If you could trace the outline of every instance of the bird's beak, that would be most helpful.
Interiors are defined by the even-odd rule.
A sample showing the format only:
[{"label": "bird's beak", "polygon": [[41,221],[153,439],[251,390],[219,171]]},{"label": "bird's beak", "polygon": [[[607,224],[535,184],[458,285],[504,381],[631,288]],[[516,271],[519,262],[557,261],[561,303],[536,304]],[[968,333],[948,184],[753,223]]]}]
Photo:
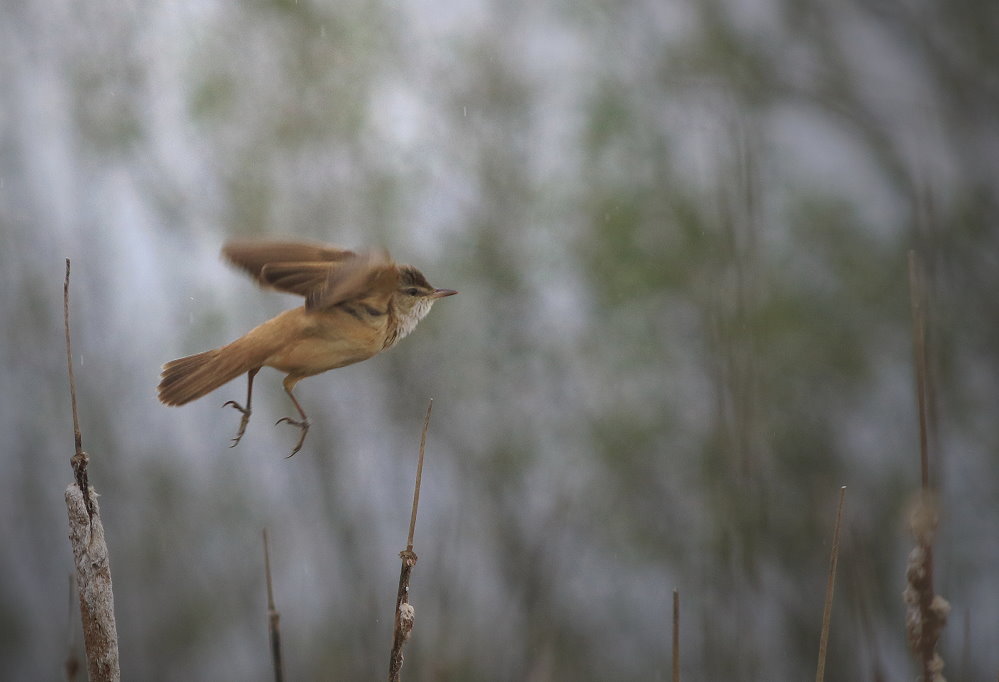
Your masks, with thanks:
[{"label": "bird's beak", "polygon": [[430,298],[436,299],[454,295],[458,293],[456,290],[444,289],[435,289]]}]

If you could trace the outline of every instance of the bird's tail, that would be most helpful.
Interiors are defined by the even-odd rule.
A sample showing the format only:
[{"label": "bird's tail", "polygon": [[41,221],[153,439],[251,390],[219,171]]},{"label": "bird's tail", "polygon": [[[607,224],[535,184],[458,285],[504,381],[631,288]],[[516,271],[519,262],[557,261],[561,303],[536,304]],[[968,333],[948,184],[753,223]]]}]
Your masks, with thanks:
[{"label": "bird's tail", "polygon": [[272,349],[252,342],[245,337],[220,348],[177,359],[163,365],[158,391],[159,400],[168,405],[182,405],[199,398],[243,374],[260,367],[271,353]]}]

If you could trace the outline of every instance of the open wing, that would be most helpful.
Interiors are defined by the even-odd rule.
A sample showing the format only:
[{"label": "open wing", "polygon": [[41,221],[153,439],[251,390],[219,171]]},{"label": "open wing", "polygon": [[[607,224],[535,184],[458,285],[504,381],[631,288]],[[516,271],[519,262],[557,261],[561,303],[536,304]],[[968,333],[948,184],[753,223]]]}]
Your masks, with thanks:
[{"label": "open wing", "polygon": [[390,295],[399,287],[399,268],[391,259],[385,250],[363,252],[329,270],[325,283],[307,298],[306,305],[308,309],[325,310],[340,305],[362,305],[368,314],[381,315],[387,312]]},{"label": "open wing", "polygon": [[282,241],[231,241],[223,247],[222,254],[229,262],[246,272],[262,286],[306,297],[306,307],[311,310],[321,310],[354,300],[379,311],[386,310],[389,295],[397,288],[399,279],[398,268],[385,250],[358,253],[334,246],[304,242]]},{"label": "open wing", "polygon": [[325,284],[331,270],[356,256],[355,252],[337,247],[306,242],[237,240],[226,243],[222,250],[225,259],[248,274],[261,286],[307,297]]}]

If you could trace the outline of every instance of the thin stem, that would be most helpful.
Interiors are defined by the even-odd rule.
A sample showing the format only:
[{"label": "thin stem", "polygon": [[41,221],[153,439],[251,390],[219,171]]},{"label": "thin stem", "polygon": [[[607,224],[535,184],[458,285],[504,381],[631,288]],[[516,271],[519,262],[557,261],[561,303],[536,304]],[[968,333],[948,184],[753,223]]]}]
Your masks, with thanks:
[{"label": "thin stem", "polygon": [[420,493],[426,441],[427,434],[429,426],[433,403],[433,399],[430,399],[428,406],[422,431],[420,444],[417,470],[412,509],[407,542],[407,550],[412,552],[414,544],[414,536]]},{"label": "thin stem", "polygon": [[76,455],[82,452],[82,436],[79,424],[76,396],[75,378],[73,368],[69,316],[69,284],[71,264],[70,259],[66,257],[66,268],[64,284],[64,325],[70,390]]},{"label": "thin stem", "polygon": [[263,539],[268,610],[268,628],[275,682],[283,682],[283,670],[280,640],[280,614],[276,609],[273,592],[269,553],[268,529],[264,528],[262,532]]},{"label": "thin stem", "polygon": [[846,487],[841,486],[836,515],[828,575],[820,638],[818,663],[816,677],[816,682],[824,682],[824,671],[827,651],[836,574],[838,561],[840,531],[845,497]]},{"label": "thin stem", "polygon": [[918,522],[912,527],[919,547],[918,560],[907,572],[911,590],[905,591],[913,601],[916,626],[910,634],[914,653],[921,661],[922,679],[927,682],[940,678],[936,673],[943,664],[936,651],[936,645],[946,621],[947,602],[936,595],[934,588],[934,566],[933,537],[936,526],[936,502],[932,494],[929,472],[928,403],[926,330],[926,294],[921,260],[915,250],[910,250],[908,256],[909,287],[911,311],[919,434],[921,483],[922,495],[919,501]]},{"label": "thin stem", "polygon": [[680,682],[680,654],[679,635],[680,613],[680,600],[678,590],[674,589],[672,601],[672,682]]},{"label": "thin stem", "polygon": [[415,528],[420,494],[426,439],[432,410],[433,400],[431,399],[428,406],[421,437],[411,516],[406,549],[400,553],[402,562],[398,587],[394,620],[393,644],[390,654],[390,666],[388,678],[390,682],[399,682],[401,670],[404,658],[402,650],[414,627],[415,613],[409,602],[409,587],[412,570],[418,559],[413,549]]},{"label": "thin stem", "polygon": [[919,434],[921,474],[921,485],[924,490],[929,490],[928,441],[927,412],[926,399],[927,393],[925,327],[925,312],[921,262],[918,255],[914,250],[909,250],[908,260],[910,304],[912,317],[914,350],[914,359],[916,379],[916,391]]},{"label": "thin stem", "polygon": [[87,469],[88,461],[88,456],[82,449],[82,435],[79,423],[76,394],[75,378],[72,361],[71,332],[69,317],[69,284],[71,264],[70,259],[66,257],[66,270],[64,282],[64,325],[71,404],[71,408],[73,419],[75,452],[71,459],[71,464],[77,486],[80,488],[86,508],[91,519],[94,515],[94,508],[90,495]]}]

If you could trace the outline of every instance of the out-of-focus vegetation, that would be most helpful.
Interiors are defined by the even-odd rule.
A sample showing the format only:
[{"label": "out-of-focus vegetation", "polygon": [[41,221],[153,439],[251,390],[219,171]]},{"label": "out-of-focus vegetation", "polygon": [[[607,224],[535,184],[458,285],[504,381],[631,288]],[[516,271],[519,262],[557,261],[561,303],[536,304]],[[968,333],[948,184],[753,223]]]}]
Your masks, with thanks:
[{"label": "out-of-focus vegetation", "polygon": [[[954,679],[992,679],[996,675],[999,452],[999,117],[999,7],[988,3],[770,2],[430,2],[74,3],[53,0],[8,8],[0,22],[0,339],[0,426],[6,453],[0,460],[0,659],[12,679],[53,679],[66,646],[65,577],[71,566],[62,495],[73,447],[60,332],[63,257],[73,258],[75,342],[81,417],[111,553],[125,679],[269,679],[260,527],[268,528],[290,679],[372,679],[387,669],[398,551],[404,547],[417,442],[427,398],[435,397],[411,597],[418,617],[403,676],[423,680],[667,680],[671,591],[681,591],[685,679],[803,679],[814,673],[836,492],[848,486],[844,538],[826,679],[913,679],[902,627],[907,508],[920,481],[905,254],[915,248],[925,260],[930,297],[933,475],[942,495],[936,582],[954,608],[940,650]],[[242,381],[182,409],[158,405],[153,394],[161,362],[223,343],[296,301],[257,290],[216,258],[225,238],[287,234],[356,246],[379,243],[461,295],[440,303],[412,337],[385,356],[302,383],[299,392],[315,423],[304,451],[283,461],[293,433],[270,425],[290,408],[273,372],[260,373],[251,429],[236,450],[225,448],[238,420],[218,405],[243,393]]]}]

